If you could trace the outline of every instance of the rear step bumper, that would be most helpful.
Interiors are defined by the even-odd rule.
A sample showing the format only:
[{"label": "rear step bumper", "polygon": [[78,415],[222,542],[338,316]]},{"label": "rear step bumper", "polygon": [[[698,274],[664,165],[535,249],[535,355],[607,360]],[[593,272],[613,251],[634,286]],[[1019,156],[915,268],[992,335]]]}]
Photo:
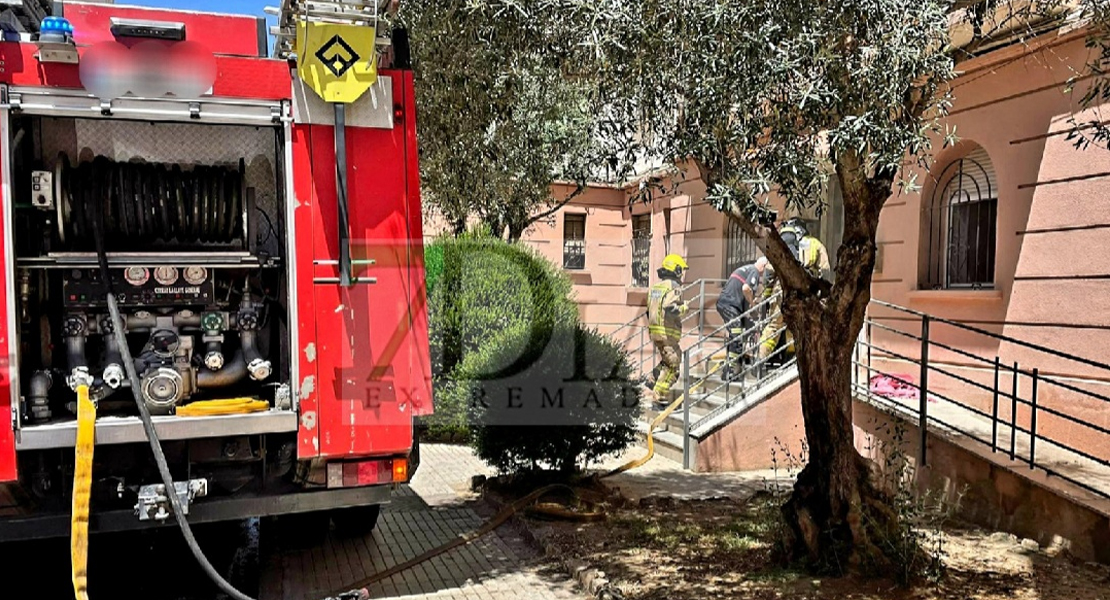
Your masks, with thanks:
[{"label": "rear step bumper", "polygon": [[[324,510],[347,507],[389,503],[393,486],[389,484],[366,487],[266,495],[244,495],[227,498],[209,498],[198,500],[189,506],[187,520],[192,525]],[[0,542],[8,542],[69,536],[70,530],[70,516],[67,512],[26,517],[0,518]],[[164,527],[176,527],[176,521],[172,516],[163,522],[140,521],[133,510],[104,511],[90,514],[89,533],[101,533]]]},{"label": "rear step bumper", "polygon": [[[170,416],[151,417],[160,441],[218,437],[234,435],[254,435],[272,433],[295,432],[298,428],[297,414],[291,410],[272,410],[264,412],[245,414],[190,417]],[[17,451],[59,448],[73,448],[76,440],[76,420],[66,422],[25,426],[16,433],[16,447]],[[146,432],[139,417],[100,417],[96,423],[96,445],[139,443],[147,442]]]}]

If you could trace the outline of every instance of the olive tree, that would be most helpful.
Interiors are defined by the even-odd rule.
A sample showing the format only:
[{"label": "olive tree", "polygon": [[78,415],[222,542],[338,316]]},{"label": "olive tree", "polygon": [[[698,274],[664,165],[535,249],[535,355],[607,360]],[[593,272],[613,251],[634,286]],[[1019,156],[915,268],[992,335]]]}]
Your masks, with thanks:
[{"label": "olive tree", "polygon": [[[946,82],[954,76],[954,63],[947,45],[951,2],[936,0],[855,0],[847,3],[818,0],[612,0],[606,4],[616,26],[608,38],[592,49],[603,65],[596,71],[608,106],[632,128],[645,150],[684,167],[708,187],[708,200],[753,239],[772,264],[784,288],[783,314],[796,340],[802,404],[809,458],[783,511],[792,532],[791,551],[828,565],[886,565],[895,560],[884,544],[899,526],[888,496],[877,486],[870,463],[855,450],[852,414],[852,352],[869,303],[880,212],[892,193],[914,183],[906,168],[926,159],[934,139],[944,138],[940,121],[949,105]],[[773,197],[796,209],[820,206],[829,176],[839,181],[844,203],[844,232],[832,285],[802,269],[767,218]]]},{"label": "olive tree", "polygon": [[[561,53],[552,47],[554,27],[565,26],[556,19],[532,20],[532,13],[505,3],[469,0],[405,0],[398,16],[410,33],[419,118],[416,126],[420,148],[422,185],[428,200],[461,234],[469,218],[477,218],[497,235],[516,241],[531,224],[549,216],[584,191],[588,182],[604,176],[604,170],[598,168],[600,157],[610,155],[597,132],[596,112],[582,82],[565,76]],[[565,191],[553,194],[553,184],[563,182]]]}]

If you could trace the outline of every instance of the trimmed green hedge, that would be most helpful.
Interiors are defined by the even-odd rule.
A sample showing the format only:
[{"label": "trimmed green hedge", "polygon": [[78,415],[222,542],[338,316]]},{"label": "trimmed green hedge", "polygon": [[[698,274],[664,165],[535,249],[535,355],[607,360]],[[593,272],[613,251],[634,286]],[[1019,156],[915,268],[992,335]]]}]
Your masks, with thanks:
[{"label": "trimmed green hedge", "polygon": [[437,242],[424,247],[425,279],[426,290],[429,296],[434,295],[435,288],[442,276],[443,271],[444,251],[443,244]]},{"label": "trimmed green hedge", "polygon": [[463,441],[467,432],[467,419],[464,406],[456,405],[443,393],[456,367],[469,355],[478,351],[505,330],[523,328],[538,339],[548,336],[557,325],[577,323],[578,309],[571,297],[572,285],[563,272],[532,249],[481,234],[471,234],[457,238],[439,238],[425,249],[429,303],[430,341],[435,392],[435,415],[422,420],[425,439],[437,441]]},{"label": "trimmed green hedge", "polygon": [[640,415],[640,388],[631,380],[632,369],[626,351],[600,333],[577,324],[561,323],[547,336],[536,336],[524,326],[505,331],[478,352],[468,355],[455,371],[455,380],[442,396],[452,406],[464,405],[471,429],[471,444],[483,460],[505,474],[551,469],[568,476],[606,456],[626,449],[636,438],[635,424]]}]

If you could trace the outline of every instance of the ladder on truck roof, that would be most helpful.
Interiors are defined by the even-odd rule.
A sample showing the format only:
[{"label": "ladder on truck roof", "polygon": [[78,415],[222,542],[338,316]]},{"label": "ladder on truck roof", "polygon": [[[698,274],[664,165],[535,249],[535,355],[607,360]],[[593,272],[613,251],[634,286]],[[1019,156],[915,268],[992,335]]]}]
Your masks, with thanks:
[{"label": "ladder on truck roof", "polygon": [[[280,7],[266,7],[264,11],[278,17],[278,24],[269,30],[276,38],[274,52],[274,57],[286,59],[293,55],[298,22],[314,22],[359,25],[375,27],[382,16],[386,14],[395,14],[400,0],[281,0]],[[388,47],[390,43],[389,36],[378,36],[376,45]]]}]

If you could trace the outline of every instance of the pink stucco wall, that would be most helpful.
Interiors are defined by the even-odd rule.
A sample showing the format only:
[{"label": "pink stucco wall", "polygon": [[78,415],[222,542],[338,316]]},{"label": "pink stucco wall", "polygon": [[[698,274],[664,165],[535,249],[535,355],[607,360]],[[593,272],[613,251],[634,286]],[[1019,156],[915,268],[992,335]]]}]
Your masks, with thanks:
[{"label": "pink stucco wall", "polygon": [[[1110,255],[1110,195],[1103,192],[1110,176],[1110,151],[1093,144],[1081,150],[1067,137],[1073,123],[1098,119],[1099,110],[1082,112],[1078,105],[1085,88],[1082,81],[1071,94],[1065,91],[1069,79],[1086,64],[1088,52],[1081,37],[1060,37],[1031,49],[1021,45],[960,65],[964,75],[952,83],[955,102],[945,125],[956,130],[961,142],[936,154],[930,173],[920,173],[921,193],[892,196],[883,212],[878,237],[882,255],[871,292],[875,298],[1104,364],[1110,342],[1110,271],[1104,257]],[[996,172],[998,204],[995,280],[993,290],[926,290],[920,284],[928,250],[926,210],[934,192],[934,179],[948,164],[978,147],[986,151]],[[1023,344],[1007,342],[950,325],[934,323],[929,332],[933,341],[1011,366],[1016,362],[1024,372],[1019,395],[1029,401],[1031,370],[1089,394],[1042,382],[1038,389],[1038,434],[1064,442],[1102,458],[1110,458],[1110,436],[1097,429],[1110,426],[1106,389],[1110,371]],[[993,367],[933,344],[930,349],[930,362],[979,384],[993,388]],[[930,389],[990,413],[993,393],[954,377],[932,373]],[[920,352],[920,342],[877,329],[871,332],[875,344],[916,359]],[[922,329],[918,317],[874,307],[871,314],[889,327],[916,334]],[[1030,427],[1029,408],[1019,407],[1018,425]],[[1051,413],[1057,410],[1095,427],[1077,425]],[[1009,402],[1004,397],[998,414],[1007,421],[1010,417]],[[1000,378],[1003,391],[1010,389],[1010,378],[1004,371]],[[906,366],[888,365],[894,372],[905,372]]]},{"label": "pink stucco wall", "polygon": [[[960,66],[966,73],[953,83],[955,102],[946,124],[955,129],[962,142],[937,153],[931,173],[920,178],[925,183],[920,193],[892,197],[883,213],[878,236],[883,266],[875,275],[873,297],[1099,361],[1110,340],[1110,274],[1104,258],[1110,250],[1109,226],[1110,196],[1102,192],[1110,172],[1110,152],[1094,145],[1082,151],[1066,136],[1071,118],[1090,120],[1095,114],[1079,113],[1078,102],[1084,90],[1082,82],[1072,94],[1064,92],[1068,79],[1084,66],[1088,53],[1082,39],[1062,40],[1029,52],[1011,48]],[[930,177],[974,146],[985,149],[997,173],[998,209],[994,290],[921,290],[918,284],[926,246],[922,213],[934,189]],[[1091,375],[1095,370],[1033,350],[950,329],[940,334],[958,345],[989,357],[998,352],[1004,362],[1018,361],[1031,367],[1077,375]]]},{"label": "pink stucco wall", "polygon": [[777,468],[785,471],[800,467],[806,459],[804,448],[805,431],[799,398],[800,388],[798,383],[793,383],[753,407],[744,414],[703,439],[697,445],[695,471],[702,472],[751,471]]},{"label": "pink stucco wall", "polygon": [[[706,192],[700,180],[682,181],[670,194],[656,197],[652,203],[631,203],[628,191],[599,187],[589,189],[556,215],[537,224],[526,233],[523,240],[557,264],[562,264],[564,214],[586,215],[586,249],[585,268],[581,270],[565,270],[572,280],[583,321],[603,332],[611,331],[643,314],[646,304],[646,288],[633,286],[632,253],[632,216],[651,215],[650,285],[658,281],[655,272],[669,250],[682,254],[690,266],[685,281],[690,282],[705,278],[720,278],[724,251],[723,218],[712,207],[700,201]],[[554,193],[557,198],[565,189],[557,187]],[[671,191],[669,180],[664,186]]]}]

